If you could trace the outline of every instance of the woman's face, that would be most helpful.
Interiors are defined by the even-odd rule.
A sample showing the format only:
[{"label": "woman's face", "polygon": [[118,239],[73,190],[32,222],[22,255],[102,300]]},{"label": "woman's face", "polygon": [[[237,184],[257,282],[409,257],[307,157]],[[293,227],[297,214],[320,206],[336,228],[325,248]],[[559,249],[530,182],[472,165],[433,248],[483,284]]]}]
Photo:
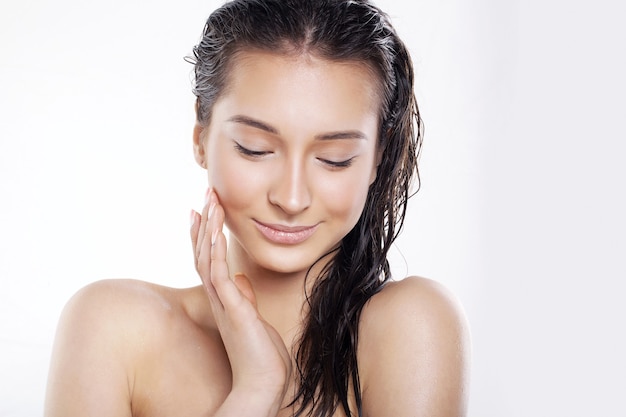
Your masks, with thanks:
[{"label": "woman's face", "polygon": [[363,209],[369,186],[375,179],[377,166],[377,146],[379,102],[375,79],[366,66],[356,63],[339,63],[305,55],[296,57],[260,52],[244,52],[239,55],[228,76],[228,86],[213,107],[209,127],[196,129],[195,148],[197,161],[208,170],[209,182],[218,195],[226,215],[226,225],[230,231],[230,248],[247,255],[249,260],[261,268],[283,273],[304,272],[321,256],[336,246],[355,225]]}]

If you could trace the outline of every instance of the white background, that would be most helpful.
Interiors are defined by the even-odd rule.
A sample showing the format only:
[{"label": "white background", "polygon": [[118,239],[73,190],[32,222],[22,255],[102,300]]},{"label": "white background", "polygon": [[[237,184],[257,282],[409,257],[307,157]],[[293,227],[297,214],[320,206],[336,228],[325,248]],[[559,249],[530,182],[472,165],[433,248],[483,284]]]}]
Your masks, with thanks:
[{"label": "white background", "polygon": [[[625,415],[626,336],[624,331],[626,276],[624,165],[625,35],[618,2],[469,0],[378,1],[389,12],[413,54],[417,78],[416,90],[427,129],[421,167],[423,188],[412,201],[406,228],[393,259],[395,271],[426,276],[439,280],[454,291],[465,306],[471,324],[474,349],[470,417],[512,417]],[[200,207],[206,186],[204,173],[192,159],[193,98],[189,81],[191,66],[182,60],[199,38],[204,21],[218,1],[144,1],[1,0],[0,17],[0,416],[35,416],[41,414],[50,349],[58,316],[68,297],[85,284],[102,278],[131,277],[178,287],[196,285],[188,238],[188,209]]]}]

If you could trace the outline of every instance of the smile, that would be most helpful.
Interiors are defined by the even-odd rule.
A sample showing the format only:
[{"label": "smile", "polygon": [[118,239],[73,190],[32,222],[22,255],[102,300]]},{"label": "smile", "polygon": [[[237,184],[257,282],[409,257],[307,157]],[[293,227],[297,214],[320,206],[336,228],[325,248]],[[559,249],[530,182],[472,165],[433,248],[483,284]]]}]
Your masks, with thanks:
[{"label": "smile", "polygon": [[317,230],[317,225],[311,226],[289,226],[274,224],[266,224],[256,221],[254,222],[257,228],[266,239],[274,243],[280,244],[291,245],[302,243],[310,237]]}]

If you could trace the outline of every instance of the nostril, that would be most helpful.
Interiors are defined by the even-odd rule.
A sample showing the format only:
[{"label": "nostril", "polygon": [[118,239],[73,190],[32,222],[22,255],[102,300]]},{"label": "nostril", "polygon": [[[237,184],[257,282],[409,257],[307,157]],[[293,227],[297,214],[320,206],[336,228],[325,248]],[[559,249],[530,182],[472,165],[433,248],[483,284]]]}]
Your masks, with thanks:
[{"label": "nostril", "polygon": [[280,207],[283,211],[289,214],[296,214],[307,209],[310,204],[310,199],[308,195],[300,194],[289,193],[284,195],[274,194],[273,198],[270,198],[271,203],[276,206]]},{"label": "nostril", "polygon": [[269,199],[272,204],[279,207],[285,212],[289,214],[296,214],[305,210],[311,205],[311,195],[309,187],[303,179],[299,176],[282,176],[276,183],[275,187],[270,190]]}]

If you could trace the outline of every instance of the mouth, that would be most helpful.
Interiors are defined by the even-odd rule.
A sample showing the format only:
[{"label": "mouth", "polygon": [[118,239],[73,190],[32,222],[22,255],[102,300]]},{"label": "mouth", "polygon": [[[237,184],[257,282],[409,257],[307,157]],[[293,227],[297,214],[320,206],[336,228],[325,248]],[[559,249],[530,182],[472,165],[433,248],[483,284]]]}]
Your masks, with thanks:
[{"label": "mouth", "polygon": [[295,245],[303,242],[313,235],[318,226],[317,224],[312,226],[291,226],[276,224],[267,224],[255,220],[255,224],[257,228],[266,239],[274,243],[288,245]]}]

